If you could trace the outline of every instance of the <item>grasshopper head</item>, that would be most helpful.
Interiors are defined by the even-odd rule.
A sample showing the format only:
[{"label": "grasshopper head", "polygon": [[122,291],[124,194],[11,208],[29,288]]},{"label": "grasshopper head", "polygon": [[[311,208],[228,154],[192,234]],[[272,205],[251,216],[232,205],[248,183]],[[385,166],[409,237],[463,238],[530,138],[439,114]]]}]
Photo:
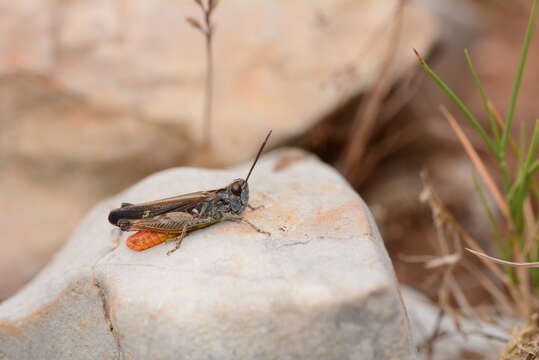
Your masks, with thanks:
[{"label": "grasshopper head", "polygon": [[240,214],[244,210],[248,203],[249,199],[249,189],[247,181],[243,179],[237,179],[227,186],[225,191],[229,206],[230,206],[230,211],[235,214]]},{"label": "grasshopper head", "polygon": [[222,189],[219,195],[222,205],[218,211],[225,212],[230,212],[234,214],[240,214],[247,207],[249,198],[249,193],[248,180],[272,132],[271,130],[270,130],[261,146],[249,171],[245,179],[236,179],[229,185],[226,188]]}]

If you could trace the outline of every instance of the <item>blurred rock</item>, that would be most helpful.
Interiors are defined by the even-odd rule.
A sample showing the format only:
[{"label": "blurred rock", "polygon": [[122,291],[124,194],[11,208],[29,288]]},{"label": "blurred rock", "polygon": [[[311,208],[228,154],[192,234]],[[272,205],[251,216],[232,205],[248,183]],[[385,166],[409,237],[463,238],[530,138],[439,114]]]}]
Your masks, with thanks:
[{"label": "blurred rock", "polygon": [[[205,71],[204,41],[201,35],[187,24],[185,17],[201,17],[194,1],[143,0],[119,3],[111,0],[85,1],[77,0],[64,2],[16,2],[3,4],[2,16],[11,20],[1,22],[3,38],[0,42],[0,68],[2,92],[10,93],[3,105],[10,115],[4,122],[24,122],[15,128],[18,138],[11,148],[14,153],[41,160],[51,156],[58,162],[122,162],[137,154],[155,151],[155,144],[149,140],[156,128],[172,124],[181,133],[173,149],[166,149],[167,156],[188,156],[200,135]],[[246,159],[258,146],[258,139],[272,127],[276,141],[282,141],[300,133],[352,97],[368,89],[376,80],[386,48],[389,29],[398,1],[364,1],[354,2],[327,0],[314,3],[308,0],[290,2],[274,1],[245,2],[240,0],[229,0],[218,7],[214,16],[217,31],[215,39],[215,120],[212,130],[214,141],[213,163],[217,165],[230,164]],[[407,6],[398,52],[399,63],[392,69],[394,82],[416,62],[409,49],[413,47],[426,51],[437,35],[434,20],[425,9],[413,2]],[[21,78],[27,82],[25,91],[19,92]],[[166,133],[156,137],[165,143]],[[139,160],[152,162],[153,155]],[[35,17],[41,21],[23,21]]]},{"label": "blurred rock", "polygon": [[[504,339],[508,339],[508,333],[500,328],[489,324],[475,322],[468,319],[461,319],[461,331],[455,328],[453,321],[446,315],[440,323],[438,338],[432,339],[432,335],[435,331],[440,309],[418,292],[404,285],[401,289],[404,302],[408,312],[416,344],[422,350],[420,359],[431,360],[452,360],[456,359],[469,360],[496,360],[504,344]],[[430,341],[432,345],[432,357],[427,356],[425,346]]]},{"label": "blurred rock", "polygon": [[[123,201],[135,202],[224,185],[231,180],[245,175],[249,164],[228,171],[214,171],[191,168],[177,168],[155,174],[122,193],[97,205],[79,226],[66,246],[36,278],[16,295],[0,305],[0,354],[9,359],[92,359],[99,358],[174,359],[414,359],[408,324],[391,264],[370,213],[362,201],[337,173],[308,154],[293,156],[298,150],[277,151],[263,158],[251,178],[251,204],[263,208],[244,214],[253,222],[272,233],[270,237],[255,232],[247,226],[234,223],[222,223],[189,234],[178,251],[166,257],[173,244],[162,244],[142,252],[132,251],[123,244],[127,235],[115,230],[107,221],[107,213]],[[283,159],[296,159],[283,165]]]},{"label": "blurred rock", "polygon": [[[202,36],[185,22],[187,16],[200,17],[199,10],[193,0],[85,1],[36,1],[24,0],[0,4],[0,179],[0,208],[15,204],[20,210],[0,219],[5,238],[14,239],[0,256],[0,273],[9,271],[13,276],[0,278],[0,299],[4,298],[29,279],[65,240],[77,220],[91,204],[153,172],[167,167],[200,162],[196,148],[201,132],[201,112],[204,88],[204,42]],[[213,166],[229,165],[250,158],[269,128],[274,130],[273,145],[290,140],[353,97],[368,90],[376,80],[384,54],[397,0],[352,2],[341,0],[254,1],[226,0],[215,12],[215,120],[212,129],[213,147],[204,161]],[[399,60],[393,68],[392,81],[396,81],[416,63],[410,48],[425,52],[438,35],[435,21],[429,12],[415,2],[408,2],[398,53]]]}]

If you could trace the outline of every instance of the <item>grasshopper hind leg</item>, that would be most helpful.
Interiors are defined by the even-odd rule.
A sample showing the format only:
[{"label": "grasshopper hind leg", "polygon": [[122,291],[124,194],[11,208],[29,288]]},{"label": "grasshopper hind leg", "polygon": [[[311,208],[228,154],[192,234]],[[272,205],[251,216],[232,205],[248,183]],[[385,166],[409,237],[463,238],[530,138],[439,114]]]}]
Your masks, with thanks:
[{"label": "grasshopper hind leg", "polygon": [[185,238],[187,227],[183,227],[182,231],[177,237],[173,239],[175,243],[175,247],[167,252],[167,256],[169,256],[174,252],[179,249],[184,238]]}]

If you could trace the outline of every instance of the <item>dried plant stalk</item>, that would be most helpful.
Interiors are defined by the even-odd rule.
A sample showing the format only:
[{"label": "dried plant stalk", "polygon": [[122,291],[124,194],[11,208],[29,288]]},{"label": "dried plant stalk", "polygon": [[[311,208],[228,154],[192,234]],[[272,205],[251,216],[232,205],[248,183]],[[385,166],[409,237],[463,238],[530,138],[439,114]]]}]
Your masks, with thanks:
[{"label": "dried plant stalk", "polygon": [[483,180],[505,217],[509,217],[507,205],[496,184],[471,143],[458,123],[448,110],[443,105],[439,108],[452,128],[472,162],[474,166]]},{"label": "dried plant stalk", "polygon": [[214,72],[213,51],[213,39],[215,30],[215,26],[212,22],[212,15],[220,1],[218,0],[194,0],[195,2],[201,9],[203,14],[203,23],[194,18],[190,17],[186,18],[186,20],[192,27],[200,32],[205,37],[205,59],[206,57],[205,91],[203,109],[203,127],[202,131],[203,137],[202,143],[203,147],[207,147],[211,146],[211,130],[213,103]]},{"label": "dried plant stalk", "polygon": [[363,159],[368,142],[371,137],[378,116],[380,112],[380,108],[382,101],[387,94],[390,88],[390,76],[396,52],[398,48],[403,20],[403,14],[406,3],[406,0],[400,0],[395,13],[395,21],[392,28],[385,56],[381,67],[381,71],[375,86],[372,91],[358,109],[352,125],[351,137],[349,135],[349,142],[338,162],[337,166],[341,172],[349,181],[353,181],[353,172],[357,170],[357,164]]},{"label": "dried plant stalk", "polygon": [[516,262],[508,261],[493,257],[479,251],[474,250],[467,248],[465,249],[470,252],[479,257],[485,258],[491,261],[502,265],[506,265],[516,267],[531,268],[535,268],[539,267],[539,262]]},{"label": "dried plant stalk", "polygon": [[[431,209],[434,224],[438,234],[438,238],[437,247],[441,258],[449,256],[454,252],[458,254],[459,262],[467,267],[473,266],[472,263],[465,262],[462,252],[462,244],[465,243],[469,247],[476,251],[484,253],[480,246],[465,232],[449,211],[435,192],[430,182],[426,171],[421,172],[421,178],[423,182],[424,189],[421,195],[421,200],[428,203]],[[477,272],[471,273],[487,292],[503,306],[513,312],[517,311],[521,313],[525,311],[520,305],[522,304],[522,297],[517,290],[509,281],[503,272],[493,263],[486,259],[480,258],[482,262],[496,278],[500,282],[508,289],[512,298],[510,301],[501,290],[490,281],[486,281],[485,276]],[[456,312],[453,310],[447,311],[447,303],[439,304],[449,315]],[[442,282],[440,287],[446,287],[445,291],[451,290],[448,284]],[[453,271],[457,263],[447,267],[448,272]]]}]

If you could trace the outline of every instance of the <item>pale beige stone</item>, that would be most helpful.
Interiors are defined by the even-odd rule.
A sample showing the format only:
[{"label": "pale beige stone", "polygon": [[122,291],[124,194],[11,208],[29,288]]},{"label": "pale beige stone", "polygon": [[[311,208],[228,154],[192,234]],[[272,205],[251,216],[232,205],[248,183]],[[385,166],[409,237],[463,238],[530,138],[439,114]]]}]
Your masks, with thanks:
[{"label": "pale beige stone", "polygon": [[284,166],[281,160],[297,150],[277,151],[262,158],[250,181],[251,204],[264,208],[246,212],[245,216],[272,235],[259,234],[243,224],[221,223],[189,234],[184,240],[181,248],[170,256],[165,255],[174,244],[162,244],[142,252],[132,251],[123,244],[126,237],[106,221],[108,212],[122,202],[137,202],[187,192],[221,186],[235,178],[244,176],[250,164],[224,171],[214,171],[191,168],[171,169],[151,176],[124,192],[97,205],[79,226],[65,247],[33,281],[15,296],[0,305],[0,351],[9,359],[88,359],[92,358],[165,359],[414,359],[408,323],[391,264],[370,213],[360,198],[335,171],[306,153]]},{"label": "pale beige stone", "polygon": [[[46,93],[56,97],[69,96],[76,98],[86,127],[93,127],[85,133],[72,132],[71,126],[81,126],[72,114],[46,101],[31,110],[13,114],[17,120],[30,125],[18,128],[22,142],[14,145],[11,151],[42,159],[47,155],[58,156],[58,161],[105,161],[99,153],[119,152],[127,158],[138,149],[125,149],[101,122],[108,122],[112,128],[117,124],[117,113],[131,124],[131,130],[124,135],[144,137],[150,123],[164,123],[180,126],[188,144],[193,145],[200,137],[205,70],[204,41],[201,35],[186,23],[186,16],[201,17],[193,0],[81,1],[38,2],[25,1],[5,3],[1,18],[9,18],[0,39],[0,74],[39,75],[48,79]],[[332,0],[262,1],[228,0],[218,7],[213,18],[217,27],[215,42],[215,116],[212,132],[214,143],[213,161],[217,164],[232,164],[245,159],[257,148],[259,139],[272,127],[276,143],[301,133],[352,97],[370,88],[379,75],[398,0],[375,1],[371,0],[356,1]],[[411,47],[425,51],[436,38],[435,20],[425,8],[415,2],[408,2],[392,75],[394,82],[416,63]],[[48,131],[49,122],[41,120],[44,106],[57,118],[57,127]],[[188,152],[189,146],[179,146],[175,154]],[[89,146],[94,151],[80,151],[81,146]],[[63,136],[66,141],[58,141],[57,136]],[[42,86],[36,78],[35,85]],[[30,102],[43,100],[34,98]]]}]

